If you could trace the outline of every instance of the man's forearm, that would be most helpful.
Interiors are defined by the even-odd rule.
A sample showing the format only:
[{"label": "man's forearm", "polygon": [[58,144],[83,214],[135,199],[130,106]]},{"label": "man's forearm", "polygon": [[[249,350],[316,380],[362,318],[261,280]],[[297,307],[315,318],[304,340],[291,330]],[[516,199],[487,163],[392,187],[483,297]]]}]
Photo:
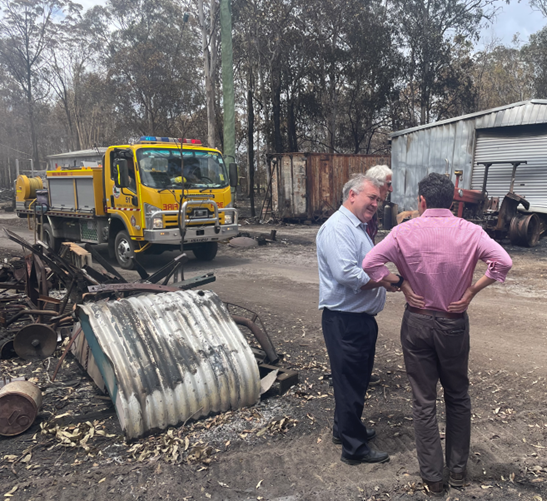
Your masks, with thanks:
[{"label": "man's forearm", "polygon": [[383,280],[377,282],[372,280],[371,280],[365,285],[361,287],[361,290],[367,290],[374,289],[380,287],[390,287],[397,283],[400,279],[396,275],[390,274],[390,276],[392,275],[395,277],[392,283],[390,280],[382,279]]},{"label": "man's forearm", "polygon": [[478,292],[497,281],[484,275],[474,284],[467,289],[460,300],[451,303],[448,307],[448,311],[456,313],[462,313],[466,311],[470,303]]},{"label": "man's forearm", "polygon": [[484,275],[474,284],[469,288],[473,295],[475,295],[482,290],[488,286],[496,282],[496,280],[488,277]]}]

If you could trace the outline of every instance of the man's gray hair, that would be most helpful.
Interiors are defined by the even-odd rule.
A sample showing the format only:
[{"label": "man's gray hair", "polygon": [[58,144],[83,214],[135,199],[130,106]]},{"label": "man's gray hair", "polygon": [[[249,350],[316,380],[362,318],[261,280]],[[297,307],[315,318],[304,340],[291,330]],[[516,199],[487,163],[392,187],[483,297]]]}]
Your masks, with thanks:
[{"label": "man's gray hair", "polygon": [[348,199],[350,190],[355,192],[357,195],[361,192],[364,187],[365,182],[368,182],[377,188],[382,187],[385,181],[383,182],[378,181],[377,179],[369,176],[367,171],[367,174],[360,173],[353,175],[347,183],[343,187],[343,203]]},{"label": "man's gray hair", "polygon": [[366,175],[377,180],[381,185],[385,184],[388,176],[393,175],[392,170],[386,165],[376,165],[366,171]]}]

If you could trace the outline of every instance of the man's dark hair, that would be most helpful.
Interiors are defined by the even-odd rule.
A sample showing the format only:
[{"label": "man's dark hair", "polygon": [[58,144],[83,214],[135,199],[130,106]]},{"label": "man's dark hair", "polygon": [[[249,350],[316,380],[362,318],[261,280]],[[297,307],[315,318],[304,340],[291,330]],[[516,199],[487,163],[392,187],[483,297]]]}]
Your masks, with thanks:
[{"label": "man's dark hair", "polygon": [[427,203],[427,209],[438,208],[443,208],[450,209],[453,201],[454,193],[454,185],[446,175],[436,173],[432,173],[419,182],[419,196],[423,196]]}]

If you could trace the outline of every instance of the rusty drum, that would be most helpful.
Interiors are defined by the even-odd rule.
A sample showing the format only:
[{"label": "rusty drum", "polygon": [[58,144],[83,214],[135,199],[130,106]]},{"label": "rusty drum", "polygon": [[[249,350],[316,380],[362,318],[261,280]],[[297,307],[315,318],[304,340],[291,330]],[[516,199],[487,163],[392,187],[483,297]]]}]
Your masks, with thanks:
[{"label": "rusty drum", "polygon": [[16,381],[8,384],[0,390],[0,435],[5,436],[13,436],[21,434],[29,428],[33,423],[37,415],[42,403],[42,395],[40,389],[35,385],[27,381]]}]

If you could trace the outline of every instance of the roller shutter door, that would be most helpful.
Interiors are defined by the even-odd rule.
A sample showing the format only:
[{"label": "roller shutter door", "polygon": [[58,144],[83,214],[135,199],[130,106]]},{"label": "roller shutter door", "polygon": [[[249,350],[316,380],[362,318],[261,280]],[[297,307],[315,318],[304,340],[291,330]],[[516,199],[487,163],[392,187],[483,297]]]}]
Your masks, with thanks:
[{"label": "roller shutter door", "polygon": [[[477,130],[477,136],[474,165],[472,179],[472,189],[481,190],[484,176],[484,166],[476,164],[482,162],[525,160],[529,163],[519,165],[516,172],[514,191],[519,195],[526,198],[533,208],[547,209],[547,123],[535,126],[508,127],[484,130]],[[486,189],[490,197],[503,197],[509,191],[512,169],[512,165],[508,163],[501,165],[490,166]]]}]

